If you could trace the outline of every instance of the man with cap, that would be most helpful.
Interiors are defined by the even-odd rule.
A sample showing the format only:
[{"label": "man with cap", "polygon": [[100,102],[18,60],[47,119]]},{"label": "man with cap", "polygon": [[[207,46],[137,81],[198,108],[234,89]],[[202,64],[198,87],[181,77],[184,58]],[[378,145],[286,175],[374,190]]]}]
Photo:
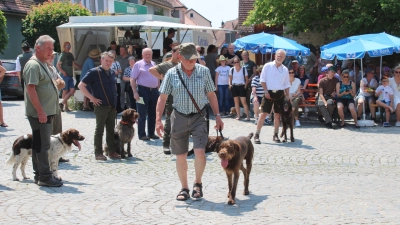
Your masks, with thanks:
[{"label": "man with cap", "polygon": [[172,49],[177,46],[179,46],[179,42],[175,40],[169,45],[171,48],[171,50],[164,54],[162,61],[163,62],[167,61],[167,58],[171,58],[172,56]]},{"label": "man with cap", "polygon": [[165,38],[163,42],[163,54],[167,54],[166,53],[171,51],[172,49],[172,47],[170,46],[173,42],[172,38],[175,36],[175,32],[178,31],[172,28],[169,28],[168,30],[168,34]]},{"label": "man with cap", "polygon": [[[224,125],[219,114],[217,99],[215,93],[215,87],[208,68],[195,62],[200,57],[193,43],[186,43],[179,46],[180,53],[178,57],[181,63],[168,71],[165,76],[160,89],[161,94],[158,100],[157,106],[156,129],[159,136],[165,130],[161,121],[167,97],[171,94],[174,100],[173,107],[174,109],[171,116],[171,150],[172,154],[176,155],[176,167],[179,179],[181,183],[181,189],[176,198],[179,201],[184,201],[190,198],[188,181],[187,176],[188,165],[186,160],[187,156],[190,132],[192,134],[195,157],[195,176],[192,197],[198,199],[203,197],[202,184],[202,177],[206,164],[205,148],[208,140],[207,127],[207,122],[205,119],[205,107],[209,102],[216,118],[216,124],[215,129],[222,130]],[[198,106],[196,107],[189,96],[188,91],[190,92]],[[187,92],[183,84],[188,88]]]},{"label": "man with cap", "polygon": [[299,60],[292,60],[291,63],[291,67],[294,71],[295,73],[295,77],[298,77],[299,75],[299,69],[300,65],[298,61]]},{"label": "man with cap", "polygon": [[[83,78],[89,70],[95,67],[95,61],[99,61],[98,60],[100,56],[100,51],[97,49],[93,49],[89,52],[88,57],[85,61],[84,60],[80,77]],[[90,100],[85,96],[84,98],[83,111],[92,111],[92,109],[89,104]],[[88,85],[88,89],[90,92],[90,88]]]},{"label": "man with cap", "polygon": [[65,83],[65,86],[63,90],[62,95],[63,100],[61,104],[64,105],[64,110],[68,112],[70,110],[68,107],[68,99],[74,95],[75,91],[74,83],[73,78],[73,67],[80,69],[81,69],[81,66],[77,64],[73,55],[70,51],[71,47],[71,45],[69,42],[65,42],[63,46],[64,46],[64,49],[60,56],[57,66],[58,71],[61,73]]},{"label": "man with cap", "polygon": [[116,51],[116,54],[119,55],[120,53],[120,47],[121,46],[117,45],[116,41],[111,41],[110,43],[110,47],[106,50],[108,51],[112,50]]},{"label": "man with cap", "polygon": [[[149,71],[151,74],[161,80],[163,80],[168,70],[176,66],[181,61],[178,59],[179,51],[179,46],[175,46],[172,50],[171,56],[170,60],[157,65],[150,68]],[[166,101],[166,111],[164,128],[163,141],[163,149],[165,154],[167,155],[171,154],[170,149],[170,142],[171,122],[170,117],[173,109],[172,104],[173,106],[173,99],[172,95],[168,95],[168,97]]]},{"label": "man with cap", "polygon": [[21,87],[24,88],[23,75],[22,73],[24,69],[25,65],[28,61],[33,55],[30,51],[30,46],[28,42],[26,41],[25,40],[22,44],[22,47],[23,53],[17,57],[16,62],[16,69],[19,81],[21,82]]},{"label": "man with cap", "polygon": [[336,129],[337,125],[333,123],[332,122],[332,115],[334,110],[335,104],[334,100],[336,92],[335,90],[336,86],[336,84],[340,81],[335,77],[336,71],[336,67],[331,65],[328,69],[328,73],[326,77],[321,79],[318,85],[318,94],[319,92],[317,106],[318,106],[319,112],[321,112],[323,118],[325,119],[326,127]]}]

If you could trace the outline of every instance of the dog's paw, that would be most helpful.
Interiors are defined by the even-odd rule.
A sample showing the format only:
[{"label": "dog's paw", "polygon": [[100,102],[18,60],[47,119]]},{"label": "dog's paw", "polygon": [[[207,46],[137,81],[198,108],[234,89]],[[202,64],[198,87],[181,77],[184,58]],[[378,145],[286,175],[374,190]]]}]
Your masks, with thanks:
[{"label": "dog's paw", "polygon": [[129,156],[130,158],[134,156],[132,154],[128,154],[128,158]]},{"label": "dog's paw", "polygon": [[243,195],[249,195],[249,191],[243,191]]},{"label": "dog's paw", "polygon": [[19,179],[17,178],[13,178],[13,181],[19,181]]},{"label": "dog's paw", "polygon": [[127,157],[125,155],[121,155],[121,159],[125,159]]},{"label": "dog's paw", "polygon": [[228,205],[234,205],[235,204],[235,200],[233,199],[229,199],[228,201]]},{"label": "dog's paw", "polygon": [[291,138],[291,142],[295,142],[295,139],[293,138]]}]

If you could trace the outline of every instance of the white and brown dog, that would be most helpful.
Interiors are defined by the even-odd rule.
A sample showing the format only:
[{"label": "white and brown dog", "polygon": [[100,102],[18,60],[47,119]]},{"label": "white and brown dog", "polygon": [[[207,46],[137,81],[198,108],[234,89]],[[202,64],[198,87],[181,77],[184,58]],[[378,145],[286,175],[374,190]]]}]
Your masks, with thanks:
[{"label": "white and brown dog", "polygon": [[[68,152],[70,152],[73,144],[79,148],[80,151],[81,147],[79,141],[85,140],[85,137],[79,134],[78,130],[71,128],[66,131],[56,135],[51,135],[49,154],[48,153],[50,169],[53,171],[53,177],[60,180],[62,179],[58,175],[58,166],[59,158]],[[25,167],[29,158],[32,154],[32,134],[28,134],[18,137],[14,142],[10,156],[6,163],[6,164],[11,165],[13,164],[13,169],[12,173],[14,182],[19,180],[16,175],[16,171],[19,165],[21,164],[20,168],[24,179],[29,179],[25,173]]]}]

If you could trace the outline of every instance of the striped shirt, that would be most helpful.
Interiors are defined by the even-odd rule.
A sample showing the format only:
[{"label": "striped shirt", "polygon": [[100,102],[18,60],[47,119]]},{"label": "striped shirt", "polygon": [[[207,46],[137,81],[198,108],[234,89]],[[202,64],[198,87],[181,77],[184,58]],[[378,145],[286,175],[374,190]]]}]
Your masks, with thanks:
[{"label": "striped shirt", "polygon": [[256,95],[259,97],[263,97],[264,93],[264,91],[261,84],[260,80],[260,76],[258,75],[253,78],[251,83],[251,87],[256,87]]},{"label": "striped shirt", "polygon": [[172,95],[174,100],[173,107],[179,112],[184,114],[199,113],[190,98],[177,73],[177,70],[179,70],[185,84],[193,96],[196,102],[201,110],[208,102],[207,93],[215,91],[214,81],[213,83],[210,72],[208,68],[199,64],[196,64],[193,73],[189,78],[182,70],[181,64],[179,64],[174,68],[170,69],[166,74],[160,88],[160,93],[168,95]]}]

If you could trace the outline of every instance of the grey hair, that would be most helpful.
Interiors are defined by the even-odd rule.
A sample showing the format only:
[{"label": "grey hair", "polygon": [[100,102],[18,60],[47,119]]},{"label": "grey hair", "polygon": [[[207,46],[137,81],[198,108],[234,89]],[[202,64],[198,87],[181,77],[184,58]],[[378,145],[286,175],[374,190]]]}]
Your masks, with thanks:
[{"label": "grey hair", "polygon": [[286,51],[283,49],[278,49],[275,54],[279,53],[283,53],[286,57]]},{"label": "grey hair", "polygon": [[132,59],[136,61],[136,58],[134,56],[130,56],[128,59],[128,61],[132,60]]},{"label": "grey hair", "polygon": [[49,42],[51,42],[53,45],[55,42],[55,40],[48,35],[44,35],[40,36],[36,41],[35,44],[35,48],[37,47],[41,47],[44,43]]},{"label": "grey hair", "polygon": [[101,58],[102,60],[107,56],[113,59],[114,59],[114,56],[112,52],[110,51],[106,51],[101,54]]},{"label": "grey hair", "polygon": [[115,53],[116,55],[116,51],[114,50],[109,50],[110,53],[113,54]]},{"label": "grey hair", "polygon": [[345,74],[349,74],[349,70],[347,69],[342,71],[342,75]]},{"label": "grey hair", "polygon": [[395,70],[400,69],[400,65],[399,63],[396,67],[395,66],[393,70]]}]

